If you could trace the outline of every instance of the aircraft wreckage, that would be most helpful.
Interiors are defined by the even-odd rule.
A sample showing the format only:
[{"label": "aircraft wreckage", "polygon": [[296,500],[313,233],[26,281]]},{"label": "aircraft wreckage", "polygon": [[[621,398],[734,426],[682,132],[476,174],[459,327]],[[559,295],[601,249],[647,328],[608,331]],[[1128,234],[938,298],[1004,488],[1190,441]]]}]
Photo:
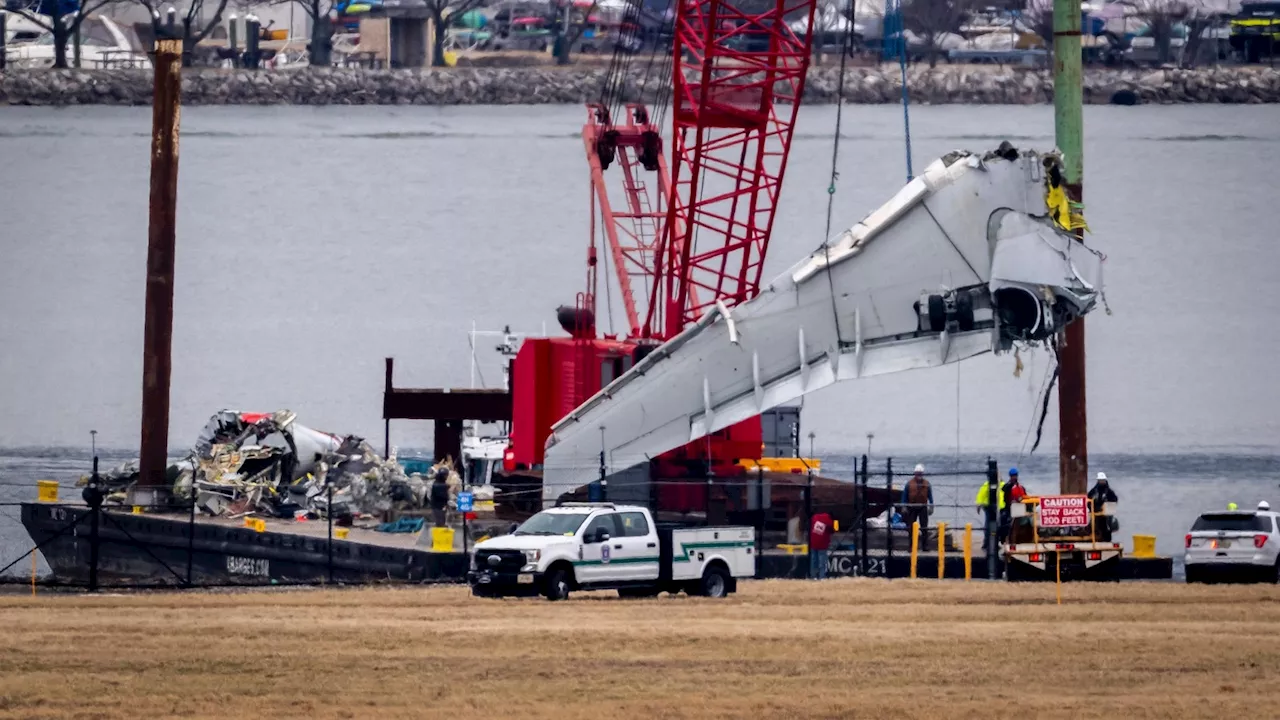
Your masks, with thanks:
[{"label": "aircraft wreckage", "polygon": [[[296,414],[289,410],[257,414],[224,409],[211,416],[188,457],[166,469],[174,499],[192,501],[201,512],[216,516],[237,517],[248,514],[291,519],[299,516],[338,517],[379,514],[392,510],[420,510],[426,507],[430,481],[443,469],[451,500],[461,488],[461,480],[448,459],[434,465],[428,474],[407,473],[395,457],[382,459],[363,438],[353,435],[341,436],[312,429],[296,421]],[[108,503],[125,503],[127,489],[139,480],[138,460],[127,461],[102,476]]]},{"label": "aircraft wreckage", "polygon": [[934,162],[885,204],[782,274],[755,297],[730,309],[720,304],[554,425],[546,446],[543,494],[544,502],[682,445],[837,382],[953,363],[981,354],[1049,343],[1066,324],[1091,312],[1101,298],[1103,256],[1075,239],[1070,230],[1084,222],[1072,213],[1063,192],[1061,156],[1014,149],[1006,143],[991,153],[954,152]]}]

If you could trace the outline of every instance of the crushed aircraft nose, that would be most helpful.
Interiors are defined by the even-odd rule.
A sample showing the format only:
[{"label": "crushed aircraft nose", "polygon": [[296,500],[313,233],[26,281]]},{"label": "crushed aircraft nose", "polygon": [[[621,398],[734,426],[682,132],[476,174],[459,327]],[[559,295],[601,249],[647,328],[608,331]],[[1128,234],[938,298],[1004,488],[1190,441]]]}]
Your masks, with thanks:
[{"label": "crushed aircraft nose", "polygon": [[[212,515],[233,516],[257,513],[281,518],[374,515],[394,510],[426,508],[430,480],[417,473],[407,474],[396,458],[382,459],[364,439],[354,435],[338,436],[298,424],[294,412],[252,413],[224,410],[214,414],[201,432],[189,458],[168,467],[174,497],[185,502],[193,499],[197,509]],[[123,502],[125,492],[138,478],[138,462],[129,461],[104,476],[112,501]],[[462,482],[446,460],[431,467],[431,474],[446,468],[451,498],[456,496]]]}]

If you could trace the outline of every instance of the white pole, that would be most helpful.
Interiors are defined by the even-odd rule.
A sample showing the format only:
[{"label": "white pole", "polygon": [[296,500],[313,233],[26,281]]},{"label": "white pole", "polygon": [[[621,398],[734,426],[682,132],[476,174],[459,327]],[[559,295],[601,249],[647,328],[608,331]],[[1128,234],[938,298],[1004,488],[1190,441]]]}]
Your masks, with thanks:
[{"label": "white pole", "polygon": [[476,324],[473,319],[473,326],[469,334],[469,341],[471,358],[470,371],[470,388],[475,390],[476,374],[476,366],[477,360],[475,348],[476,336]]}]

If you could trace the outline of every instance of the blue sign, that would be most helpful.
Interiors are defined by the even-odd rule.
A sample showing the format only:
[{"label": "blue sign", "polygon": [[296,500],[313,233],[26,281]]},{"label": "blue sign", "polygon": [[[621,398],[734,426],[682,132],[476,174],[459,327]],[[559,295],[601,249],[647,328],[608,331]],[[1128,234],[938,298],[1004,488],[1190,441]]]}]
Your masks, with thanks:
[{"label": "blue sign", "polygon": [[460,492],[457,497],[457,508],[459,512],[471,512],[473,509],[474,497],[472,492]]}]

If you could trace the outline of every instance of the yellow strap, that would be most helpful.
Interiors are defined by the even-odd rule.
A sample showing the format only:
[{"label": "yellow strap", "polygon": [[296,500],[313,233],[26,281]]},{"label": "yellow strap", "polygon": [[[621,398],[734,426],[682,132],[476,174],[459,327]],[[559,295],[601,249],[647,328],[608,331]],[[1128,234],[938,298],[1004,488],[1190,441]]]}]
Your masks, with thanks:
[{"label": "yellow strap", "polygon": [[1083,229],[1086,233],[1089,229],[1083,215],[1083,204],[1070,201],[1062,186],[1055,187],[1049,186],[1047,190],[1046,201],[1051,217],[1059,227],[1070,232]]}]

